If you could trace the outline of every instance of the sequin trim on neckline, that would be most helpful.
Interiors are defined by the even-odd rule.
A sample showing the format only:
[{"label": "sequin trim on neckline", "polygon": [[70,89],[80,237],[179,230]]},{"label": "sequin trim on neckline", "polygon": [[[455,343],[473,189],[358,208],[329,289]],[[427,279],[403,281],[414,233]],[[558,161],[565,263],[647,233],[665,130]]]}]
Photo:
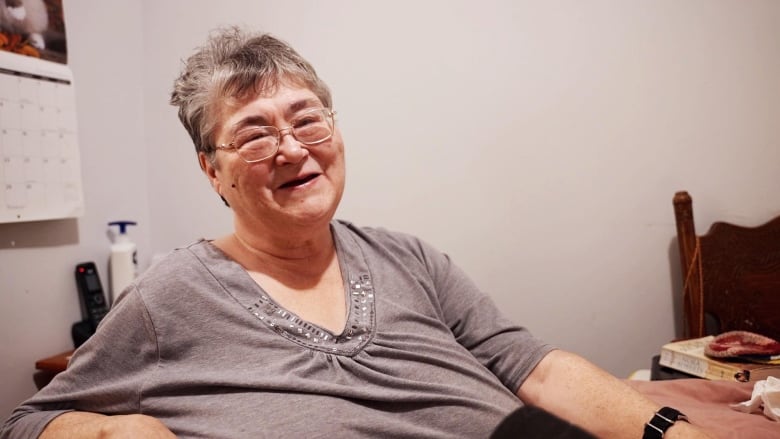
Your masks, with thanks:
[{"label": "sequin trim on neckline", "polygon": [[264,293],[251,305],[247,307],[250,312],[268,327],[289,340],[309,348],[340,355],[353,355],[360,351],[373,337],[375,320],[375,306],[373,285],[369,274],[363,273],[356,276],[350,276],[349,283],[349,305],[347,322],[342,333],[338,335],[334,335],[325,329],[304,320],[280,306]]}]

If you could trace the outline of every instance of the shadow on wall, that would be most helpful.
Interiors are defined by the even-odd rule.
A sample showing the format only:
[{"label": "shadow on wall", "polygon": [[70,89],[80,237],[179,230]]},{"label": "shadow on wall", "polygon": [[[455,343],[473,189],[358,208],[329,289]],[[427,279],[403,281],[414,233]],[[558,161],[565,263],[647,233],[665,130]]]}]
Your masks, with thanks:
[{"label": "shadow on wall", "polygon": [[13,223],[0,224],[0,249],[25,248],[35,248],[77,244],[79,241],[77,219],[68,219]]},{"label": "shadow on wall", "polygon": [[684,287],[682,277],[682,268],[680,258],[679,248],[676,236],[670,242],[668,248],[668,257],[670,268],[670,276],[672,308],[674,323],[674,330],[675,338],[682,338],[684,333],[683,310],[683,293]]}]

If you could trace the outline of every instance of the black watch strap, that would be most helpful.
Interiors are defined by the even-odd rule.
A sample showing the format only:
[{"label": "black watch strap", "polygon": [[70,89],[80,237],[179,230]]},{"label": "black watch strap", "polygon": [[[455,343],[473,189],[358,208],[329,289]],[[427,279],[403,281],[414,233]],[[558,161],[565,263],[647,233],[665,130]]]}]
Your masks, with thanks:
[{"label": "black watch strap", "polygon": [[677,410],[670,407],[661,407],[654,415],[650,421],[645,424],[643,439],[662,439],[666,431],[678,420],[687,421],[687,417]]}]

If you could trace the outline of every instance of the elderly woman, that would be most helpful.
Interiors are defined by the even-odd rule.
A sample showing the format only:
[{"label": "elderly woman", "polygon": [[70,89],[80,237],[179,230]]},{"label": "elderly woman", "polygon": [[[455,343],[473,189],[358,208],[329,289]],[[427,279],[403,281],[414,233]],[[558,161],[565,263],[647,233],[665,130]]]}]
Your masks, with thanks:
[{"label": "elderly woman", "polygon": [[621,438],[664,437],[700,437],[692,425],[677,421],[674,412],[662,411],[670,421],[660,421],[657,406],[580,357],[552,348],[503,316],[492,303],[447,256],[414,237],[333,219],[345,185],[344,143],[338,127],[330,93],[313,68],[290,47],[269,35],[256,35],[233,28],[220,30],[187,62],[170,99],[194,143],[201,166],[215,191],[234,212],[234,232],[215,240],[201,240],[171,253],[125,290],[94,336],[74,354],[68,369],[11,415],[1,437],[161,437],[241,438],[254,437],[488,437],[501,421],[524,404],[535,405],[601,436]]}]

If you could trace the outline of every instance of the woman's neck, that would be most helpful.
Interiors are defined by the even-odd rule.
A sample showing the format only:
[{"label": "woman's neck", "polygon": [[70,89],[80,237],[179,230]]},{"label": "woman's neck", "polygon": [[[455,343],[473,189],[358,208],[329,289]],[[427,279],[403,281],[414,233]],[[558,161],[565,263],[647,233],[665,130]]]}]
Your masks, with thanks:
[{"label": "woman's neck", "polygon": [[271,233],[258,233],[250,229],[237,226],[233,234],[216,241],[215,244],[242,265],[249,271],[262,271],[275,277],[291,275],[304,277],[321,275],[333,262],[336,256],[334,239],[329,224],[323,227],[308,229],[294,233],[290,231]]}]

